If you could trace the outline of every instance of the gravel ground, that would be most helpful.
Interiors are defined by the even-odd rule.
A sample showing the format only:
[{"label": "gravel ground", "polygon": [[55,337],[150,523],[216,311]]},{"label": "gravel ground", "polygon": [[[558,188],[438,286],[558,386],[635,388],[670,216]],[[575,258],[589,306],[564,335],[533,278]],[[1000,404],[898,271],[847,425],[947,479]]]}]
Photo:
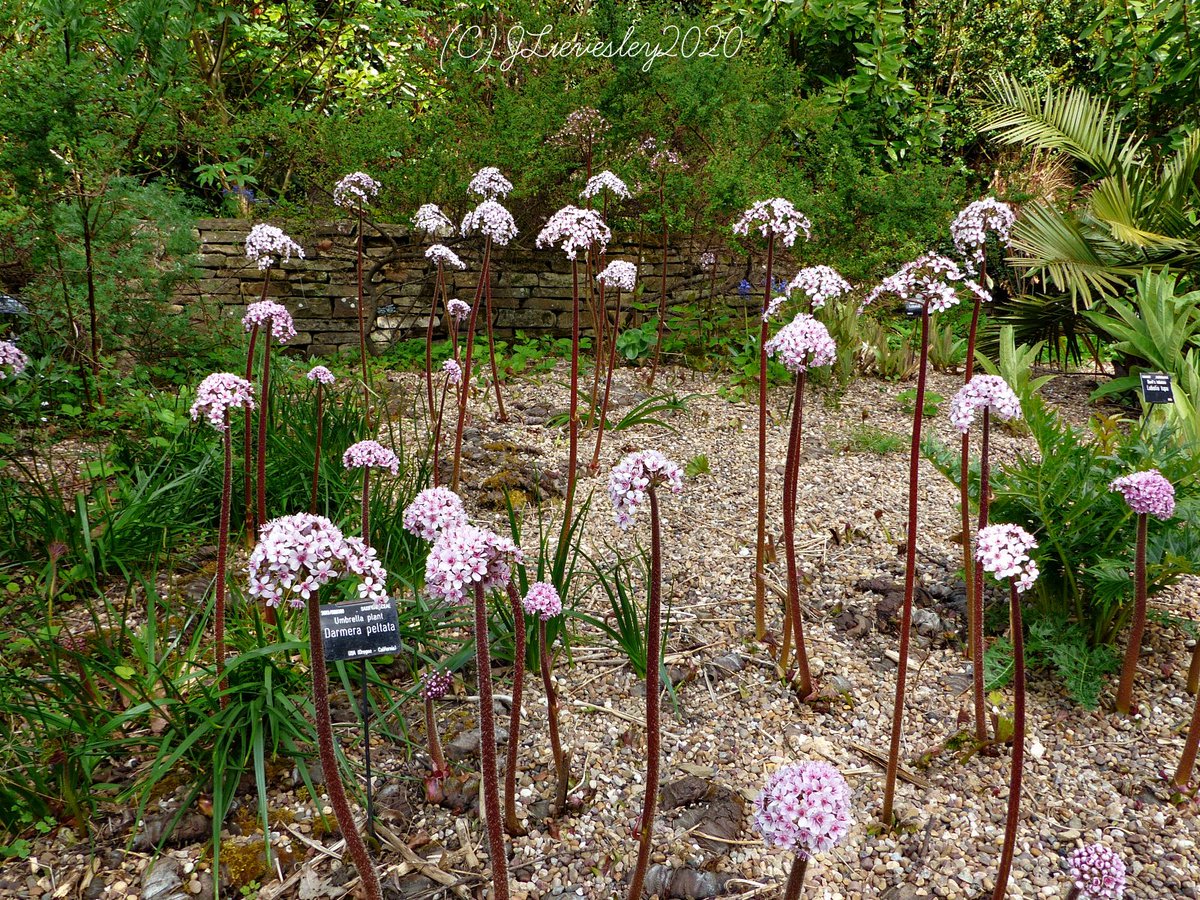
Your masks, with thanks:
[{"label": "gravel ground", "polygon": [[[898,833],[882,834],[876,829],[895,684],[897,635],[879,608],[883,597],[858,586],[865,579],[902,581],[910,419],[895,398],[906,386],[861,379],[833,406],[819,391],[808,398],[798,501],[798,539],[807,586],[802,593],[812,665],[825,689],[823,701],[804,704],[775,677],[771,643],[753,640],[753,594],[756,410],[720,398],[712,380],[668,368],[656,389],[695,395],[662,426],[640,426],[607,435],[599,474],[580,478],[580,496],[596,491],[583,543],[602,559],[647,539],[645,522],[623,534],[615,527],[604,488],[608,470],[627,450],[656,448],[682,464],[705,453],[709,472],[686,479],[683,494],[664,497],[664,600],[672,606],[667,663],[683,682],[663,706],[663,784],[699,777],[708,792],[689,808],[659,809],[652,860],[724,884],[726,895],[774,897],[786,876],[790,855],[764,849],[750,827],[750,804],[769,772],[785,762],[823,759],[843,771],[853,791],[854,826],[842,845],[810,863],[804,896],[823,900],[990,897],[1002,843],[1010,755],[959,757],[936,749],[957,732],[969,702],[970,671],[953,636],[961,627],[957,493],[928,463],[921,461],[918,580],[924,588],[912,649],[902,754],[906,775],[897,792]],[[1179,635],[1150,626],[1136,700],[1145,714],[1124,721],[1103,708],[1089,713],[1065,697],[1056,684],[1034,675],[1029,692],[1026,766],[1017,852],[1008,897],[1066,897],[1065,855],[1096,840],[1118,849],[1129,867],[1128,898],[1200,897],[1200,854],[1194,809],[1179,809],[1166,802],[1162,773],[1177,762],[1192,705],[1184,687],[1189,652]],[[637,849],[631,833],[643,801],[645,693],[618,650],[583,626],[572,668],[558,667],[562,732],[572,755],[579,810],[552,821],[543,812],[554,789],[540,680],[529,677],[520,747],[520,810],[529,813],[529,835],[511,840],[514,896],[620,897]],[[384,880],[406,897],[479,896],[486,876],[487,842],[477,816],[423,803],[419,779],[422,757],[407,761],[383,740],[374,749],[381,772],[380,820],[390,831],[377,854]],[[155,864],[117,841],[87,852],[59,837],[36,846],[37,862],[13,861],[0,870],[0,883],[31,897],[212,897],[210,866],[202,841],[173,850]],[[497,425],[485,400],[468,439],[466,493],[480,520],[500,525],[499,513],[477,505],[488,497],[482,480],[519,458],[529,481],[562,474],[567,452],[565,429],[543,424],[566,406],[565,366],[506,390],[511,422]],[[260,897],[337,897],[352,889],[335,837],[320,836],[315,812],[282,775],[271,807],[293,811],[277,825],[276,846],[287,850],[276,873],[256,879]],[[771,397],[769,520],[777,531],[790,388]],[[437,711],[447,739],[468,731],[474,722],[473,675]],[[1087,419],[1087,377],[1055,379],[1046,392],[1075,422]],[[929,387],[946,399],[926,430],[953,442],[946,411],[962,377],[932,373]],[[852,430],[863,423],[899,436],[900,450],[883,454],[854,450]],[[1200,615],[1194,580],[1155,600],[1179,614]],[[615,388],[620,416],[645,393],[635,371],[621,371]],[[994,464],[1029,450],[1029,440],[1000,429],[994,431]],[[610,611],[595,590],[575,599],[577,609],[602,618]],[[419,708],[404,711],[417,740],[424,739]],[[418,391],[420,380],[408,375],[393,378],[398,391]],[[768,628],[779,632],[779,602],[768,597]],[[255,841],[250,823],[242,836],[230,834],[231,847]],[[783,584],[782,559],[769,568],[775,584]],[[507,692],[509,673],[497,670],[497,692]],[[581,441],[581,460],[590,460],[593,435]],[[462,771],[478,765],[468,748]]]}]

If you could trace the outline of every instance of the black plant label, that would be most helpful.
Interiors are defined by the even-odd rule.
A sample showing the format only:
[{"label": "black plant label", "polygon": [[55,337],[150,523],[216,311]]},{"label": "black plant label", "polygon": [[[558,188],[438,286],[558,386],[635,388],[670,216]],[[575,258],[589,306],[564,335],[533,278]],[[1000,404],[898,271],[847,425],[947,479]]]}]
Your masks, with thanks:
[{"label": "black plant label", "polygon": [[1142,372],[1140,376],[1142,394],[1145,402],[1155,404],[1174,403],[1170,374],[1160,373]]},{"label": "black plant label", "polygon": [[322,607],[320,617],[325,658],[328,662],[356,660],[399,653],[398,615],[393,599],[381,606],[367,600],[326,605]]}]

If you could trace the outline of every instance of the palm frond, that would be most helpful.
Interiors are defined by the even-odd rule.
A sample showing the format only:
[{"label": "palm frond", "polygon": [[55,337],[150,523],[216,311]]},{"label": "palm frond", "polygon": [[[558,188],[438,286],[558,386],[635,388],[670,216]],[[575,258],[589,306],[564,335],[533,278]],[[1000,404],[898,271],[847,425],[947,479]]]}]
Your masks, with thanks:
[{"label": "palm frond", "polygon": [[1099,101],[1082,89],[1073,88],[1057,91],[1048,86],[1044,95],[1022,85],[1012,76],[998,76],[985,90],[986,96],[982,130],[995,132],[1002,143],[1019,144],[1065,152],[1091,168],[1102,177],[1116,174],[1135,159],[1140,142],[1131,137],[1123,138],[1117,117],[1111,112],[1109,103]]},{"label": "palm frond", "polygon": [[1189,199],[1197,202],[1200,198],[1200,128],[1190,132],[1181,147],[1163,166],[1161,190],[1163,194],[1161,201],[1163,205],[1179,208],[1184,207]]},{"label": "palm frond", "polygon": [[1089,211],[1093,217],[1107,225],[1112,236],[1115,240],[1152,253],[1160,253],[1186,249],[1195,242],[1183,237],[1161,232],[1157,227],[1155,203],[1144,203],[1142,196],[1147,186],[1152,193],[1153,185],[1148,186],[1120,178],[1111,177],[1101,180],[1090,198]]},{"label": "palm frond", "polygon": [[1078,216],[1063,213],[1052,207],[1037,205],[1025,210],[1013,229],[1011,245],[1016,253],[1007,260],[1014,268],[1042,278],[1055,289],[1070,294],[1073,309],[1088,308],[1099,298],[1123,293],[1129,287],[1129,280],[1140,271],[1140,265],[1123,268],[1093,235],[1086,232]]}]

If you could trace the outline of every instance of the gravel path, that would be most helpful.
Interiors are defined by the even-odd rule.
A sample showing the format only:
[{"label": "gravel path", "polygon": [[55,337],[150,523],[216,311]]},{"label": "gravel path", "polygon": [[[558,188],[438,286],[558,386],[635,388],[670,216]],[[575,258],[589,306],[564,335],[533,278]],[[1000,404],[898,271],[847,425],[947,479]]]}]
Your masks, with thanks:
[{"label": "gravel path", "polygon": [[[584,541],[588,552],[605,559],[647,540],[645,522],[624,534],[615,527],[604,489],[608,470],[627,450],[656,448],[681,464],[706,454],[709,473],[686,479],[683,494],[664,498],[664,599],[672,608],[666,660],[683,683],[663,705],[663,784],[693,775],[708,785],[708,795],[690,809],[660,809],[652,861],[724,883],[727,895],[775,897],[791,856],[764,849],[750,827],[750,805],[769,771],[786,762],[820,759],[838,766],[852,786],[854,825],[845,843],[811,863],[804,896],[824,900],[990,897],[1002,840],[1009,771],[1008,752],[960,761],[953,751],[937,752],[969,711],[969,669],[953,636],[961,627],[957,492],[922,460],[918,579],[925,590],[914,636],[901,761],[912,778],[898,787],[899,833],[883,835],[876,830],[895,681],[897,638],[877,594],[860,589],[864,579],[902,581],[910,419],[895,398],[907,386],[860,379],[833,405],[819,392],[809,395],[798,501],[798,538],[807,585],[802,594],[813,669],[826,689],[824,702],[803,704],[775,677],[770,644],[754,641],[752,617],[756,440],[754,408],[719,398],[714,382],[668,368],[656,390],[694,395],[663,427],[640,426],[606,435],[600,475],[580,479],[579,494],[596,491]],[[1066,698],[1057,685],[1035,674],[1030,685],[1024,797],[1010,897],[1066,897],[1065,855],[1097,840],[1117,848],[1129,866],[1128,898],[1200,897],[1200,832],[1193,811],[1168,805],[1161,772],[1176,764],[1192,704],[1184,686],[1189,652],[1178,634],[1150,626],[1137,698],[1144,715],[1124,721],[1101,709],[1090,713]],[[572,668],[558,662],[564,740],[572,752],[580,809],[553,822],[539,817],[554,789],[540,680],[529,677],[521,746],[520,812],[530,811],[529,835],[511,840],[515,897],[619,897],[637,849],[631,833],[642,804],[644,692],[618,650],[581,625]],[[422,803],[419,778],[381,791],[381,818],[405,843],[378,852],[384,879],[408,897],[475,896],[486,873],[487,843],[477,817]],[[501,514],[478,506],[484,479],[519,456],[536,476],[562,474],[567,452],[565,429],[543,425],[566,405],[565,366],[507,389],[512,422],[476,419],[466,471],[468,504],[498,528]],[[334,846],[333,837],[314,842],[313,809],[284,784],[272,804],[294,810],[295,822],[279,828],[277,845],[292,853],[274,876],[263,880],[260,898],[341,896],[347,876],[304,841]],[[97,867],[102,897],[148,896],[145,855],[124,854]],[[772,396],[770,522],[778,530],[789,388]],[[212,895],[200,844],[173,851],[154,868],[177,866],[181,896]],[[474,727],[473,673],[438,710],[448,739]],[[1086,418],[1087,378],[1057,379],[1048,392],[1076,422]],[[883,455],[853,450],[851,432],[863,423],[899,436],[901,449]],[[955,438],[945,413],[961,376],[931,374],[929,386],[946,400],[927,428],[949,443]],[[1156,599],[1178,614],[1200,615],[1193,580]],[[620,416],[644,393],[634,370],[621,371],[616,388]],[[993,464],[1028,449],[1029,440],[996,428]],[[375,753],[383,772],[419,774],[420,762],[401,759],[382,742]],[[576,610],[602,618],[610,612],[599,590],[575,597]],[[416,741],[424,739],[419,708],[405,710]],[[65,861],[75,857],[67,848],[45,847],[42,855]],[[769,628],[779,630],[779,602],[770,597]],[[394,379],[403,390],[420,390],[420,380],[406,375]],[[783,584],[782,554],[770,577]],[[507,672],[497,671],[499,693],[508,690]],[[22,871],[21,884],[46,878]],[[580,456],[590,460],[590,432]]]}]

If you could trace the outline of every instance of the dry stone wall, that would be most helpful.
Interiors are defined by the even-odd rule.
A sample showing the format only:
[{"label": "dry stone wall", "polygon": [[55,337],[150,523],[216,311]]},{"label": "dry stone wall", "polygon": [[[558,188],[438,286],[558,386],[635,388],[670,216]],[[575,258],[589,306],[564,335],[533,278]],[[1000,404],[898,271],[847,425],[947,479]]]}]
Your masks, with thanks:
[{"label": "dry stone wall", "polygon": [[[288,345],[313,356],[357,349],[356,222],[331,222],[288,231],[307,254],[273,269],[266,296],[284,304],[294,316],[298,337]],[[398,340],[425,334],[432,305],[436,271],[422,256],[431,241],[400,226],[368,224],[364,227],[364,308],[372,351],[379,352]],[[493,321],[499,335],[507,338],[517,331],[569,335],[571,326],[572,268],[561,252],[532,249],[532,236],[524,236],[514,245],[493,250],[492,287]],[[226,316],[241,318],[247,305],[262,297],[264,275],[244,258],[244,241],[252,223],[243,219],[203,219],[197,223],[200,251],[198,277],[182,290],[181,302],[202,298],[217,305]],[[690,302],[709,291],[709,274],[699,266],[699,251],[671,246],[666,264],[668,304]],[[478,241],[452,237],[440,238],[465,260],[467,270],[448,272],[449,296],[473,302],[482,254]],[[657,303],[661,284],[661,250],[648,241],[640,268],[643,302]],[[718,262],[717,293],[733,304],[762,302],[755,297],[739,298],[736,287],[746,273],[726,253]],[[609,247],[608,259],[636,260],[636,243],[619,237]]]}]

